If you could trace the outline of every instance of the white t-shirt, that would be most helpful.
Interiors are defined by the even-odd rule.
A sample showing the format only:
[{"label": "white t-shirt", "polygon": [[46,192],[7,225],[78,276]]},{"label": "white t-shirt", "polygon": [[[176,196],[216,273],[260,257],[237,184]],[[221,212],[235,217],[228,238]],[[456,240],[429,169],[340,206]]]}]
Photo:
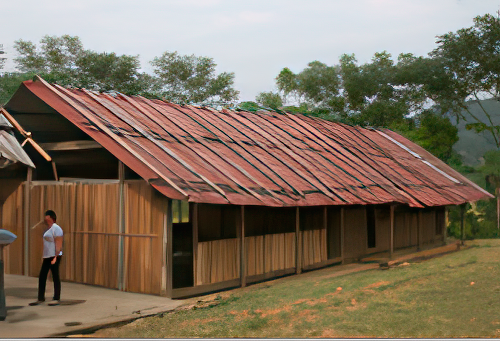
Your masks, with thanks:
[{"label": "white t-shirt", "polygon": [[[55,223],[51,226],[51,228],[46,231],[43,236],[43,258],[51,258],[55,256],[55,247],[56,249],[54,237],[62,237],[63,235],[63,231],[61,227]],[[62,256],[62,249],[59,254],[59,256]]]}]

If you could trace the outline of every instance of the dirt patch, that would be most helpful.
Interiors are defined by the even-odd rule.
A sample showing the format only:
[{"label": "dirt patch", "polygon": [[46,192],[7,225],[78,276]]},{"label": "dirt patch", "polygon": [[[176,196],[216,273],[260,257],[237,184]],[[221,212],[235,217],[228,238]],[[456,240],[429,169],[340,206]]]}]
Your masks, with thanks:
[{"label": "dirt patch", "polygon": [[290,312],[292,309],[293,308],[289,305],[279,308],[275,309],[271,309],[267,310],[261,312],[261,317],[266,317],[266,316],[279,314],[281,312]]},{"label": "dirt patch", "polygon": [[377,288],[381,286],[390,284],[392,282],[384,281],[378,281],[380,282],[373,283],[363,288],[364,289],[370,289]]},{"label": "dirt patch", "polygon": [[325,329],[321,335],[320,338],[337,338],[338,336],[338,334],[334,331],[336,330],[330,329]]},{"label": "dirt patch", "polygon": [[195,319],[187,321],[180,323],[179,328],[182,328],[190,326],[198,326],[198,325],[222,320],[222,318],[207,318],[205,319]]}]

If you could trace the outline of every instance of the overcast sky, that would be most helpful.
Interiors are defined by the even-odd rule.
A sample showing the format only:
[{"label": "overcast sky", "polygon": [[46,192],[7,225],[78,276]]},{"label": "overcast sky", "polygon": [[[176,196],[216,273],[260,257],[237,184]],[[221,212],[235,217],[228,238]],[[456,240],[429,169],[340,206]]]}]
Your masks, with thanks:
[{"label": "overcast sky", "polygon": [[[337,64],[342,53],[354,53],[361,63],[368,62],[375,52],[386,50],[395,57],[401,52],[425,55],[435,47],[435,36],[472,25],[474,17],[488,13],[495,14],[500,8],[499,0],[255,0],[251,1],[237,0],[88,0],[84,1],[70,0],[1,0],[0,41],[9,58],[14,58],[13,43],[17,38],[37,42],[45,35],[61,35],[66,34],[79,36],[87,49],[125,54],[139,55],[144,70],[150,71],[149,61],[167,51],[212,57],[218,65],[218,71],[235,72],[235,88],[240,91],[240,100],[253,100],[257,93],[274,89],[274,79],[283,67],[289,67],[295,72],[302,70],[310,61],[318,60],[329,65]],[[12,71],[13,63],[8,63],[8,71]]]}]

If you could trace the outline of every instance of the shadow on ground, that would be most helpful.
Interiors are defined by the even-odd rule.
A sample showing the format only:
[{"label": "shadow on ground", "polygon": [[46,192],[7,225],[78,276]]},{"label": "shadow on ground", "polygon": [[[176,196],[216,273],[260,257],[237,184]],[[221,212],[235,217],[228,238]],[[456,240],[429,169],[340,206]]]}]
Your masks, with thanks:
[{"label": "shadow on ground", "polygon": [[37,288],[23,287],[19,287],[17,288],[5,288],[5,295],[8,296],[13,296],[19,298],[36,298],[38,294],[38,290]]}]

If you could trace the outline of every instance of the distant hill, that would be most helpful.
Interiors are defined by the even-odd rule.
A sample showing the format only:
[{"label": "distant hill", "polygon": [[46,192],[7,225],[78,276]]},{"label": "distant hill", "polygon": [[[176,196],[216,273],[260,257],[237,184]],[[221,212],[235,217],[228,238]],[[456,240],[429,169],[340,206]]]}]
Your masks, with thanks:
[{"label": "distant hill", "polygon": [[[485,152],[496,148],[496,146],[493,138],[489,132],[485,132],[477,133],[473,130],[466,130],[465,124],[475,122],[472,118],[466,121],[460,119],[458,123],[455,117],[450,117],[451,122],[458,128],[458,134],[459,140],[452,148],[461,155],[463,161],[466,165],[473,166],[479,165],[483,162],[482,158]],[[500,101],[495,99],[491,99],[481,101],[482,106],[489,112],[495,125],[500,125]],[[486,114],[484,114],[477,101],[469,101],[469,110],[477,117],[483,121],[487,122]],[[464,117],[471,117],[468,113],[464,111]]]}]

